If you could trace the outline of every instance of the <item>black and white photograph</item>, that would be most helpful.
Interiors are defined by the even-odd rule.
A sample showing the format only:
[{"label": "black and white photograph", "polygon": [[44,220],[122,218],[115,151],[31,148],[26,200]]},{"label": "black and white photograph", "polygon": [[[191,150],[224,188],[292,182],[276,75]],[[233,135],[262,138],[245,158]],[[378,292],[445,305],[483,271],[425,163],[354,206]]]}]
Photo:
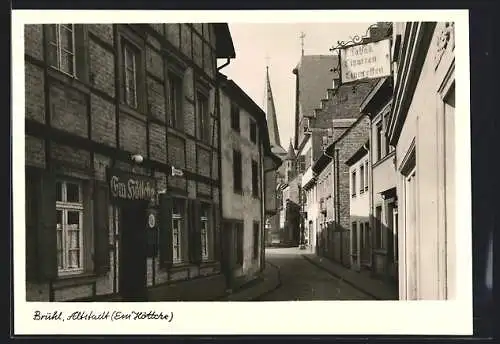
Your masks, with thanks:
[{"label": "black and white photograph", "polygon": [[[106,320],[111,310],[121,310],[125,322],[128,306],[170,315],[181,333],[187,325],[177,325],[175,317],[201,317],[202,307],[220,307],[225,316],[250,320],[245,307],[252,307],[259,328],[304,304],[303,317],[321,312],[341,313],[351,305],[355,317],[362,313],[373,322],[378,309],[386,308],[391,318],[415,324],[411,307],[418,307],[421,319],[433,321],[444,314],[466,314],[454,331],[470,330],[471,268],[468,42],[467,11],[402,11],[400,16],[379,11],[352,19],[330,10],[321,16],[289,14],[291,18],[239,13],[238,17],[207,12],[155,15],[109,15],[112,11],[96,11],[100,16],[76,11],[43,17],[35,12],[17,20],[23,38],[16,61],[21,102],[13,103],[19,126],[14,135],[20,172],[15,174],[14,202],[19,202],[15,218],[16,300],[26,309],[25,320],[39,328],[71,325],[56,321],[71,316],[86,320]],[[424,310],[420,302],[436,302],[442,310]],[[290,324],[276,327],[276,331],[301,331]],[[313,323],[315,319],[296,319],[292,324]],[[118,321],[108,327],[129,327],[128,323]],[[156,326],[152,323],[131,323],[131,327]],[[314,330],[328,322],[321,318]],[[440,331],[436,322],[430,331]]]}]

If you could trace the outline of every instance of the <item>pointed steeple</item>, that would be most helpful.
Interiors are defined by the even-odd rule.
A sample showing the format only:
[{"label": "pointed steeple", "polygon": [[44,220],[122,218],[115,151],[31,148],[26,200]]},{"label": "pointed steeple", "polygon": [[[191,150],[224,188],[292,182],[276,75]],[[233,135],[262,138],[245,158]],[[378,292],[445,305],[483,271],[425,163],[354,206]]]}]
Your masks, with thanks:
[{"label": "pointed steeple", "polygon": [[285,156],[286,152],[281,146],[278,126],[276,112],[273,95],[272,93],[269,75],[269,66],[266,66],[266,89],[265,110],[268,127],[270,143],[273,152],[279,156],[284,154]]},{"label": "pointed steeple", "polygon": [[289,147],[288,150],[286,158],[288,160],[295,160],[296,156],[294,148],[293,149],[292,139],[290,139]]}]

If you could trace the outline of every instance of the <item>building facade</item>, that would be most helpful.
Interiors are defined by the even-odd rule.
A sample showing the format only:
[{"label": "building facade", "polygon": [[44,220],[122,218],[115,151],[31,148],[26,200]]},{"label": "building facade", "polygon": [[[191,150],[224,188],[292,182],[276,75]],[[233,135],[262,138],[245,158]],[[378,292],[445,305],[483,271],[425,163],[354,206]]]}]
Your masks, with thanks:
[{"label": "building facade", "polygon": [[26,299],[32,301],[94,300],[115,298],[128,301],[159,300],[210,300],[224,292],[225,282],[220,270],[220,230],[221,200],[219,115],[216,80],[217,58],[235,58],[234,48],[227,24],[88,24],[25,25],[26,127]]},{"label": "building facade", "polygon": [[398,282],[398,201],[396,189],[395,154],[395,148],[390,145],[387,133],[392,102],[393,87],[391,77],[380,79],[361,106],[361,112],[369,115],[371,119],[370,140],[370,169],[371,173],[370,208],[371,228],[373,228],[373,236],[371,244],[373,249],[370,259],[370,265],[374,274]]},{"label": "building facade", "polygon": [[349,166],[350,186],[349,190],[350,198],[350,205],[349,209],[351,226],[350,231],[350,248],[351,254],[350,261],[351,267],[355,270],[360,271],[362,267],[366,266],[370,259],[372,245],[370,243],[370,202],[369,163],[369,141],[366,141],[345,163]]},{"label": "building facade", "polygon": [[455,87],[454,22],[403,22],[394,24],[393,40],[394,84],[394,94],[388,129],[389,143],[395,147],[396,186],[398,196],[399,250],[399,280],[400,298],[409,300],[420,299],[433,300],[454,299],[456,286],[455,215],[455,153],[454,149],[455,133],[454,123],[455,95]]},{"label": "building facade", "polygon": [[[222,164],[222,178],[225,182],[221,185],[222,197],[222,208],[223,268],[228,278],[230,289],[256,278],[264,267],[263,252],[266,209],[265,204],[266,192],[264,165],[269,163],[266,158],[271,158],[271,162],[275,162],[275,167],[271,166],[266,173],[273,173],[278,167],[282,160],[272,153],[269,143],[265,114],[234,81],[226,79],[220,82],[221,90],[221,134],[224,139],[224,143],[221,147]],[[270,190],[271,195],[275,195],[274,190]]]}]

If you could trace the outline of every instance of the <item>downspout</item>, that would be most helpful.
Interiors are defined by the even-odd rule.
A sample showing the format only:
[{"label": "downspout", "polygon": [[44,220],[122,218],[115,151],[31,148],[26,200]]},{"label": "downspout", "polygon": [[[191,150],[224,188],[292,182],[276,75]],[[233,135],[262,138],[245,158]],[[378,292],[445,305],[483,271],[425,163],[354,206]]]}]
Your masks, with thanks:
[{"label": "downspout", "polygon": [[[219,262],[224,266],[222,259],[223,258],[221,253],[224,249],[224,241],[222,236],[223,232],[223,212],[222,185],[221,181],[222,173],[222,156],[221,121],[221,115],[220,92],[220,87],[219,78],[217,74],[220,70],[230,64],[231,60],[229,57],[224,64],[217,68],[217,72],[215,76],[215,98],[217,115],[218,129],[218,149],[219,157],[218,161],[219,189],[219,235],[218,239],[219,247],[219,252],[217,252]],[[226,270],[222,274],[227,275]]]},{"label": "downspout", "polygon": [[341,230],[340,231],[340,262],[343,266],[343,238],[342,229],[340,223],[340,202],[339,183],[340,185],[339,174],[340,170],[339,169],[339,150],[337,147],[335,150],[335,159],[334,163],[336,183],[335,193],[336,197],[336,228]]},{"label": "downspout", "polygon": [[371,144],[370,146],[368,162],[369,162],[369,193],[370,191],[369,200],[369,227],[370,239],[369,237],[370,245],[370,271],[374,272],[373,266],[375,258],[373,247],[374,247],[374,223],[373,218],[374,220],[374,214],[373,210],[374,202],[373,177],[373,166],[372,159],[373,155],[371,149],[374,147],[373,142],[372,123],[371,118],[373,117],[369,114],[370,118],[369,127],[369,139]]},{"label": "downspout", "polygon": [[[334,238],[333,237],[335,230],[335,228],[333,228],[332,239],[330,239],[330,226],[328,221],[327,224],[327,228],[326,226],[327,236],[327,253],[330,254],[330,252],[334,252],[334,250],[330,247],[334,245],[330,245],[330,241]],[[332,182],[334,189],[334,193],[336,189],[335,184],[336,179],[335,166],[335,158],[327,153],[327,152],[326,148],[324,151],[324,155],[329,158],[331,159],[333,170],[333,177],[332,175],[333,181]],[[333,222],[335,225],[337,217],[335,209],[336,209],[336,205],[337,203],[335,199],[335,195],[331,195],[334,201],[333,208],[333,218],[334,216]]]},{"label": "downspout", "polygon": [[[365,143],[363,146],[368,155],[368,171],[369,177],[367,181],[370,184],[368,185],[369,191],[369,225],[371,229],[372,210],[372,206],[373,202],[372,198],[373,196],[373,186],[372,188],[373,182],[372,167],[371,160],[372,162],[371,150]],[[368,114],[370,119],[369,124],[369,143],[373,142],[372,139],[372,124],[370,114]],[[364,238],[360,239],[364,241]],[[372,252],[370,252],[371,256]],[[364,232],[363,235],[365,235]],[[360,262],[361,264],[361,259]]]}]

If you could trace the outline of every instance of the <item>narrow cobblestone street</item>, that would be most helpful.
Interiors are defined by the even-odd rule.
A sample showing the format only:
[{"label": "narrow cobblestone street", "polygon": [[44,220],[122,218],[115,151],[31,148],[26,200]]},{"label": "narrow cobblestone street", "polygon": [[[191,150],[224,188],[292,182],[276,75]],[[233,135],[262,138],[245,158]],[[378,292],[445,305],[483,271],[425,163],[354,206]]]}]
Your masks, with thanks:
[{"label": "narrow cobblestone street", "polygon": [[268,248],[266,251],[266,260],[280,269],[281,286],[275,290],[260,297],[258,301],[287,301],[330,300],[373,300],[370,296],[363,293],[309,262],[301,256],[305,251],[294,248]]}]

